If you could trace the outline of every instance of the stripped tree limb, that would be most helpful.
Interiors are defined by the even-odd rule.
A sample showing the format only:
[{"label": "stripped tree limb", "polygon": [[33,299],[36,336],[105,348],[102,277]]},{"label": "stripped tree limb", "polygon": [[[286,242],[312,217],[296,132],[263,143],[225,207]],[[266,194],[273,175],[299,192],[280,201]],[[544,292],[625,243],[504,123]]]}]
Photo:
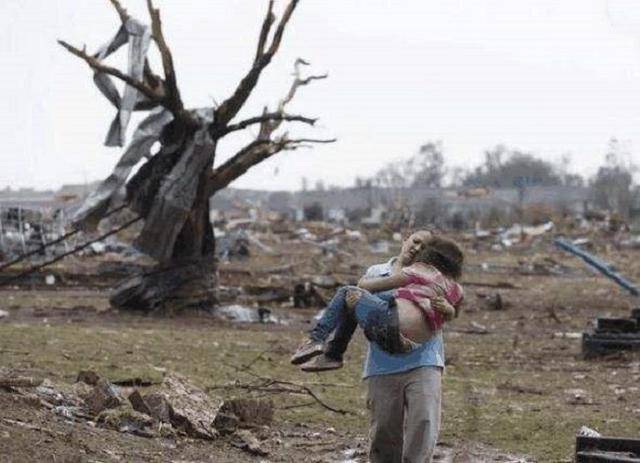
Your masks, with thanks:
[{"label": "stripped tree limb", "polygon": [[154,90],[142,82],[136,80],[116,68],[105,65],[98,59],[86,53],[85,49],[81,50],[73,46],[62,40],[58,40],[58,43],[74,55],[82,59],[95,71],[107,74],[117,78],[139,91],[148,98],[156,102],[165,106],[165,95],[160,92],[159,89]]},{"label": "stripped tree limb", "polygon": [[170,109],[176,114],[181,112],[184,108],[183,104],[181,100],[176,78],[172,55],[163,35],[162,26],[159,9],[154,8],[152,0],[147,0],[147,5],[152,24],[152,32],[153,38],[157,45],[161,55],[165,77],[166,93]]},{"label": "stripped tree limb", "polygon": [[305,60],[301,58],[297,58],[294,64],[294,74],[295,78],[289,91],[286,97],[281,101],[279,106],[279,110],[282,111],[286,105],[292,100],[296,93],[299,87],[308,85],[311,81],[316,80],[320,80],[328,78],[328,74],[318,75],[312,75],[306,78],[301,78],[300,66],[304,65],[307,66],[311,64]]},{"label": "stripped tree limb", "polygon": [[225,135],[231,132],[245,129],[250,126],[258,123],[262,124],[266,122],[280,121],[291,121],[302,122],[310,125],[314,125],[318,118],[310,118],[299,115],[290,115],[279,112],[275,113],[266,113],[262,115],[244,120],[236,124],[232,124],[227,126],[222,130],[221,135]]},{"label": "stripped tree limb", "polygon": [[208,187],[208,192],[212,194],[221,189],[227,186],[236,179],[245,173],[252,167],[258,164],[272,156],[284,150],[295,150],[299,148],[306,147],[313,143],[334,143],[337,139],[299,139],[291,140],[284,137],[274,141],[270,140],[257,139],[242,149],[228,160],[213,171],[210,176]]},{"label": "stripped tree limb", "polygon": [[288,93],[278,104],[278,111],[270,114],[265,107],[262,116],[248,119],[237,124],[227,126],[221,130],[231,131],[245,128],[251,124],[260,122],[261,126],[257,139],[250,143],[221,165],[211,172],[207,191],[211,194],[227,186],[233,181],[245,173],[252,167],[274,155],[284,150],[293,150],[309,146],[314,143],[334,143],[336,139],[312,139],[308,138],[290,139],[285,135],[275,140],[271,138],[273,134],[285,120],[297,120],[314,125],[316,119],[303,118],[302,116],[287,116],[284,111],[287,104],[291,102],[300,86],[304,86],[315,80],[326,79],[327,75],[310,76],[306,78],[301,77],[300,66],[310,64],[299,57],[294,64],[294,79]]},{"label": "stripped tree limb", "polygon": [[110,0],[110,2],[116,10],[120,18],[122,23],[124,24],[130,17],[127,12],[127,10],[123,7],[122,6],[118,0]]},{"label": "stripped tree limb", "polygon": [[269,32],[276,18],[273,13],[273,9],[274,1],[270,0],[267,15],[266,15],[262,25],[257,48],[256,54],[254,60],[254,65],[264,53],[265,44],[268,37]]},{"label": "stripped tree limb", "polygon": [[250,368],[240,368],[232,364],[222,362],[222,364],[235,370],[240,373],[244,373],[258,380],[251,383],[241,383],[237,381],[232,383],[218,386],[213,386],[206,388],[207,392],[218,389],[223,389],[236,388],[251,391],[275,394],[282,394],[280,393],[299,395],[308,395],[320,406],[332,412],[344,415],[355,415],[353,411],[336,408],[326,403],[309,387],[306,384],[283,380],[276,379],[264,376],[258,374]]},{"label": "stripped tree limb", "polygon": [[256,57],[252,67],[241,81],[231,97],[224,101],[215,111],[215,124],[219,126],[224,126],[235,117],[246,101],[255,87],[263,70],[269,63],[279,48],[285,28],[299,0],[291,0],[287,6],[277,27],[272,40],[267,50],[265,52],[267,37],[274,20],[272,10],[273,4],[270,0],[268,11],[264,21],[257,49]]}]

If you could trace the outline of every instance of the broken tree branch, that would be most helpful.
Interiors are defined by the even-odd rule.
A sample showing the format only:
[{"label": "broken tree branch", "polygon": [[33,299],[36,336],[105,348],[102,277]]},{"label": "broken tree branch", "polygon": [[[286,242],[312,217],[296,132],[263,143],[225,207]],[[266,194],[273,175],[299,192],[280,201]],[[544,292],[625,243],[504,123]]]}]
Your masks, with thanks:
[{"label": "broken tree branch", "polygon": [[[271,138],[273,134],[285,120],[290,121],[295,120],[305,122],[311,125],[315,125],[316,119],[287,115],[284,111],[287,104],[292,101],[299,87],[309,84],[311,81],[325,79],[327,75],[320,75],[301,78],[300,66],[310,64],[299,57],[294,64],[294,79],[288,93],[278,104],[278,110],[270,114],[265,107],[262,116],[251,118],[236,124],[220,127],[219,133],[225,134],[235,130],[240,130],[256,123],[261,123],[258,138],[250,143],[221,165],[211,172],[208,183],[208,193],[211,194],[227,186],[234,180],[248,171],[251,167],[284,150],[295,150],[299,148],[307,147],[315,143],[333,143],[337,139],[315,139],[311,138],[289,139],[286,134],[274,140]],[[222,136],[217,133],[213,138]]]},{"label": "broken tree branch", "polygon": [[147,5],[152,24],[152,36],[157,45],[161,55],[165,77],[166,91],[169,105],[174,113],[180,113],[184,108],[178,88],[172,56],[171,52],[165,40],[162,30],[162,26],[159,9],[154,8],[152,0],[147,0]]},{"label": "broken tree branch", "polygon": [[118,0],[110,0],[110,2],[116,10],[120,18],[122,23],[124,24],[130,17],[127,12],[127,10],[123,7],[122,6]]},{"label": "broken tree branch", "polygon": [[[146,84],[155,91],[159,86],[164,84],[161,78],[153,72],[149,64],[148,59],[145,58],[143,73],[144,79],[144,83]],[[131,18],[127,11],[121,4],[118,0],[109,0],[115,9],[118,14],[123,25]],[[162,89],[160,94],[165,94],[164,88]]]},{"label": "broken tree branch", "polygon": [[264,68],[268,65],[275,54],[278,50],[287,24],[299,0],[291,0],[287,6],[277,27],[273,38],[267,50],[265,52],[267,37],[272,24],[275,20],[272,13],[273,2],[270,1],[268,11],[262,26],[255,59],[252,67],[242,79],[232,95],[221,104],[215,111],[215,120],[214,124],[220,127],[228,124],[237,114],[249,97],[255,87]]},{"label": "broken tree branch", "polygon": [[244,120],[238,123],[226,126],[223,131],[223,135],[234,131],[242,130],[254,124],[276,121],[280,122],[285,121],[293,121],[302,122],[313,126],[318,120],[315,118],[310,118],[299,115],[290,115],[279,112],[275,113],[268,113]]},{"label": "broken tree branch", "polygon": [[58,40],[58,43],[74,55],[84,60],[94,71],[107,74],[117,78],[139,91],[148,98],[161,104],[164,105],[164,95],[149,87],[144,83],[136,80],[116,68],[102,64],[98,59],[86,53],[85,49],[81,50],[73,46],[62,40]]},{"label": "broken tree branch", "polygon": [[272,11],[273,9],[274,1],[270,0],[269,4],[268,11],[263,22],[260,34],[257,48],[256,55],[254,59],[254,65],[264,53],[265,44],[268,37],[269,32],[275,20],[275,16]]},{"label": "broken tree branch", "polygon": [[227,186],[233,181],[245,173],[252,167],[274,155],[284,150],[295,150],[302,147],[309,147],[308,143],[333,143],[337,139],[299,139],[291,140],[284,138],[274,141],[268,139],[264,140],[259,138],[245,147],[224,163],[212,171],[209,178],[208,191],[211,194]]},{"label": "broken tree branch", "polygon": [[305,60],[301,58],[297,58],[294,64],[294,80],[290,89],[286,97],[280,102],[279,107],[279,111],[283,111],[285,106],[292,100],[296,93],[299,87],[308,85],[311,82],[315,80],[322,80],[328,78],[328,74],[318,75],[312,75],[306,78],[301,78],[300,66],[304,65],[307,66],[311,64]]},{"label": "broken tree branch", "polygon": [[245,373],[259,380],[254,383],[244,383],[236,382],[229,384],[218,386],[207,387],[207,391],[218,389],[228,389],[232,388],[241,389],[248,391],[261,392],[272,394],[281,394],[308,395],[320,406],[332,412],[344,415],[353,415],[354,412],[333,407],[325,402],[310,388],[304,384],[262,376],[247,368],[240,368],[234,365],[223,362],[223,365],[235,369],[236,371]]},{"label": "broken tree branch", "polygon": [[287,24],[291,17],[293,12],[297,6],[298,0],[292,0],[287,6],[279,23],[270,46],[269,49],[265,55],[269,55],[269,58],[273,57],[278,50]]}]

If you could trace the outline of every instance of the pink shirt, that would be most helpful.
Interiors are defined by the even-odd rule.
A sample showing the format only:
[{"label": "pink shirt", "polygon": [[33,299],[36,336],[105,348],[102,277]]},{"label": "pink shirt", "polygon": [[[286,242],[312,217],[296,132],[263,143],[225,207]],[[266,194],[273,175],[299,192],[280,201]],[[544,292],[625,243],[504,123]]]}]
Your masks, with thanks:
[{"label": "pink shirt", "polygon": [[430,300],[438,296],[442,296],[453,306],[457,305],[463,298],[463,290],[461,285],[445,276],[433,266],[418,262],[406,267],[402,269],[403,274],[409,279],[409,283],[405,286],[397,289],[395,292],[395,297],[413,302],[417,307],[421,309],[431,330],[435,331],[440,330],[445,321],[444,317],[441,313],[431,309],[431,304]]}]

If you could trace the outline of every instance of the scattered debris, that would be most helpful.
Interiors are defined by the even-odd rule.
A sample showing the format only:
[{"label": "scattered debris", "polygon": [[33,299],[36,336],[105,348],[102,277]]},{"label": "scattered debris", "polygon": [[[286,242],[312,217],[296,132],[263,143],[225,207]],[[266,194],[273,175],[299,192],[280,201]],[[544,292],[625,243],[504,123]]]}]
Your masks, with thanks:
[{"label": "scattered debris", "polygon": [[166,401],[170,405],[169,412],[171,423],[177,429],[192,437],[207,439],[212,439],[216,437],[216,432],[212,425],[222,403],[221,399],[215,399],[193,384],[184,376],[174,373],[168,373],[165,378],[158,392]]},{"label": "scattered debris", "polygon": [[536,395],[545,395],[546,393],[542,390],[534,387],[518,384],[513,384],[509,380],[498,385],[497,388],[499,390]]},{"label": "scattered debris", "polygon": [[596,405],[596,403],[588,396],[586,391],[582,389],[569,389],[564,391],[568,395],[567,399],[567,403],[573,405]]},{"label": "scattered debris", "polygon": [[578,432],[577,436],[592,437],[600,437],[601,435],[600,433],[586,426],[582,426]]},{"label": "scattered debris", "polygon": [[100,376],[94,371],[90,370],[82,370],[77,374],[76,382],[81,382],[90,385],[95,386],[98,382],[100,380]]},{"label": "scattered debris", "polygon": [[99,379],[95,385],[89,396],[85,398],[85,403],[90,411],[95,415],[97,415],[104,410],[118,407],[123,404],[124,400],[116,387],[105,379]]},{"label": "scattered debris", "polygon": [[256,437],[248,430],[237,430],[232,437],[231,444],[236,447],[246,451],[253,455],[266,456],[270,453],[265,449],[263,447]]},{"label": "scattered debris", "polygon": [[453,327],[447,328],[451,331],[454,332],[470,334],[481,334],[479,335],[489,334],[490,332],[487,327],[479,323],[472,321],[468,328],[460,327]]},{"label": "scattered debris", "polygon": [[272,424],[274,410],[272,401],[266,399],[244,398],[238,398],[224,401],[220,409],[220,413],[227,416],[231,415],[236,417],[240,427],[252,427]]},{"label": "scattered debris", "polygon": [[154,423],[153,418],[148,415],[139,412],[127,406],[117,408],[113,408],[102,411],[97,417],[96,422],[101,425],[107,428],[122,432],[130,433],[144,437],[154,437],[155,435],[152,428]]},{"label": "scattered debris", "polygon": [[247,307],[239,305],[231,305],[229,306],[221,307],[217,309],[217,312],[224,317],[236,322],[245,323],[278,323],[280,322],[272,313],[270,309],[261,307],[257,308]]},{"label": "scattered debris", "polygon": [[16,376],[10,373],[0,371],[0,387],[18,388],[32,388],[40,386],[43,382],[43,379],[36,378],[24,376]]},{"label": "scattered debris", "polygon": [[486,310],[497,311],[501,311],[506,309],[506,305],[503,301],[502,295],[498,291],[492,295],[490,295],[484,298],[483,306]]},{"label": "scattered debris", "polygon": [[299,283],[294,286],[293,300],[293,304],[295,308],[321,307],[325,306],[325,299],[317,290],[313,283],[309,282]]},{"label": "scattered debris", "polygon": [[560,238],[555,240],[554,239],[554,244],[560,248],[577,256],[604,275],[612,280],[625,289],[626,289],[634,296],[640,296],[640,288],[617,272],[615,268],[610,264],[583,250],[574,244]]}]

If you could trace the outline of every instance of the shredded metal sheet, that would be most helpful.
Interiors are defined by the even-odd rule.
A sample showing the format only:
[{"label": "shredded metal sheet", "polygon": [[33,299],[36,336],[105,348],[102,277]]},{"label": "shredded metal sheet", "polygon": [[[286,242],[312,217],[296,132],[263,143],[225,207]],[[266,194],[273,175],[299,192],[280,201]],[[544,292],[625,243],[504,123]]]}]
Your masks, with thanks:
[{"label": "shredded metal sheet", "polygon": [[174,119],[172,114],[164,108],[157,108],[150,113],[138,126],[129,145],[116,165],[113,171],[89,196],[78,211],[74,214],[73,222],[79,224],[88,229],[95,229],[101,217],[106,211],[114,194],[124,185],[133,168],[142,158],[151,155],[151,146],[159,140],[163,127]]},{"label": "shredded metal sheet", "polygon": [[[151,39],[150,27],[130,18],[118,31],[111,41],[101,47],[94,56],[99,60],[103,60],[127,43],[129,47],[128,54],[128,70],[127,74],[138,81],[142,80],[144,65]],[[139,101],[145,101],[145,97],[134,88],[126,84],[122,98],[111,78],[103,73],[95,73],[94,82],[103,95],[119,110],[110,127],[105,142],[105,146],[124,146],[126,138],[126,131],[132,112]]]},{"label": "shredded metal sheet", "polygon": [[[213,108],[193,109],[193,115],[199,120],[201,128],[192,135],[178,161],[161,181],[160,186],[154,197],[142,231],[134,244],[139,250],[160,261],[164,261],[171,258],[175,241],[190,213],[197,194],[198,177],[204,168],[211,163],[216,146],[206,128],[213,119]],[[138,126],[131,141],[112,172],[87,199],[73,218],[73,225],[87,229],[95,229],[112,202],[114,196],[126,182],[134,167],[145,157],[151,157],[151,146],[161,138],[164,127],[173,120],[173,116],[167,109],[155,108]],[[132,111],[139,109],[150,109],[150,102],[132,86],[125,85],[124,94],[120,95],[111,78],[103,73],[95,73],[94,81],[100,91],[119,111],[111,125],[105,141],[106,146],[123,146]],[[130,18],[107,44],[101,47],[94,56],[101,61],[128,43],[129,49],[127,74],[140,82],[143,78],[144,65],[151,38],[150,28]]]}]

